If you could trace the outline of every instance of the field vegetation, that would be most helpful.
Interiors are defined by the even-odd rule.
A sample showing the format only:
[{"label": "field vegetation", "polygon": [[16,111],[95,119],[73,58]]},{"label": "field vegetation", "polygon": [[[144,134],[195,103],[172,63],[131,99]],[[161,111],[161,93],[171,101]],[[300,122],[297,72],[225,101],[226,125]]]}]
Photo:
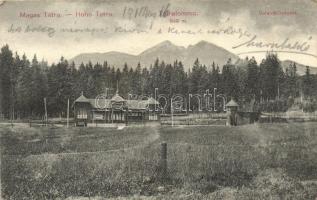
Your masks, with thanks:
[{"label": "field vegetation", "polygon": [[[315,199],[317,195],[317,123],[281,123],[279,124],[258,124],[234,127],[209,126],[193,127],[129,127],[122,130],[102,128],[34,128],[2,126],[0,130],[1,134],[1,168],[2,196],[6,199],[85,199],[93,198],[98,199],[110,198],[115,199],[254,199]],[[167,141],[167,163],[168,167],[167,178],[161,180],[160,155],[162,141]]]}]

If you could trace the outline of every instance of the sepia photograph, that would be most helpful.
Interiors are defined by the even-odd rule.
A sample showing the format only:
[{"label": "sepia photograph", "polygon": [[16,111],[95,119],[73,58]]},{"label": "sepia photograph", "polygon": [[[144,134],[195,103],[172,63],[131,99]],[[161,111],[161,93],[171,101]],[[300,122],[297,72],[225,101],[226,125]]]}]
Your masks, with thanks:
[{"label": "sepia photograph", "polygon": [[54,0],[50,1],[26,0],[0,1],[0,199],[9,200],[317,200],[317,0],[148,0]]}]

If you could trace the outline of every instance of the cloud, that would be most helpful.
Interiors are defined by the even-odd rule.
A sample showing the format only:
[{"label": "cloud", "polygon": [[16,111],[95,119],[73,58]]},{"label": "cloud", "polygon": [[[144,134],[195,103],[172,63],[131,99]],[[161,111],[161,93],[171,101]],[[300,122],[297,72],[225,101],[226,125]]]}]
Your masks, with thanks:
[{"label": "cloud", "polygon": [[[160,35],[154,34],[160,26],[166,30],[170,26],[183,30],[196,30],[200,28],[215,28],[232,26],[240,28],[258,36],[262,41],[278,41],[288,37],[294,40],[306,40],[308,36],[313,35],[311,51],[316,52],[317,13],[317,4],[309,0],[300,1],[292,0],[287,2],[271,0],[260,1],[254,0],[237,0],[187,1],[183,0],[173,1],[136,0],[116,1],[105,0],[107,1],[62,1],[50,2],[46,1],[26,2],[8,2],[0,8],[0,45],[8,43],[14,50],[30,55],[37,53],[39,57],[44,57],[50,62],[56,62],[62,54],[68,59],[80,53],[91,52],[122,51],[128,53],[137,54],[155,44],[167,39],[178,45],[185,46],[196,43],[202,39],[216,44],[236,53],[231,47],[241,41],[237,36],[225,35],[176,35],[164,33]],[[171,11],[184,11],[197,12],[198,16],[177,17],[181,19],[185,19],[187,23],[171,23],[170,18],[148,17],[128,17],[123,15],[124,9],[129,9],[133,14],[143,8],[147,10],[141,16],[149,15],[153,12],[157,12],[168,5]],[[35,27],[40,25],[56,28],[56,32],[53,37],[49,37],[47,33],[26,33],[16,34],[8,33],[8,29],[11,25],[22,26],[29,24]],[[44,11],[51,12],[71,13],[73,16],[58,18],[35,18],[31,19],[18,17],[20,12],[35,13]],[[62,33],[57,30],[63,27],[79,29],[87,27],[92,28],[109,28],[109,32],[81,33]],[[76,12],[96,13],[96,11],[113,13],[113,17],[74,17]],[[276,11],[296,11],[296,16],[264,16],[259,14],[260,11]],[[125,28],[129,30],[133,29],[148,30],[151,34],[120,33],[116,33],[112,30],[118,26]],[[148,29],[153,22],[153,30]],[[316,62],[306,59],[307,62]]]}]

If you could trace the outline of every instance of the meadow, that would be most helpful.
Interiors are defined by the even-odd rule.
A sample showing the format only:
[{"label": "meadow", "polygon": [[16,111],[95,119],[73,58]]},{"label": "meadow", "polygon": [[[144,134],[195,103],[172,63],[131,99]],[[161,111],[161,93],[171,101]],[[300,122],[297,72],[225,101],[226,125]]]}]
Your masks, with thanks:
[{"label": "meadow", "polygon": [[[107,198],[116,199],[244,199],[316,199],[317,192],[317,123],[308,123],[299,123],[255,124],[235,127],[215,126],[175,127],[129,127],[119,130],[112,128],[63,128],[41,127],[33,128],[18,126],[13,127],[0,125],[1,141],[1,192],[4,199],[103,199]],[[161,144],[164,140],[167,144],[167,174],[165,180],[161,179],[160,155]]]}]

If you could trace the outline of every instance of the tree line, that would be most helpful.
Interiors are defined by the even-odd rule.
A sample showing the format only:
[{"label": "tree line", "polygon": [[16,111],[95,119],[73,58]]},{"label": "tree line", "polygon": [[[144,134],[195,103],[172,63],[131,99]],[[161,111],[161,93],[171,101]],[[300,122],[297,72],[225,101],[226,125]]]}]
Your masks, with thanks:
[{"label": "tree line", "polygon": [[73,62],[69,63],[63,56],[58,63],[49,65],[45,60],[39,61],[36,55],[30,60],[24,55],[21,56],[11,51],[8,45],[1,47],[0,58],[0,113],[3,118],[19,118],[40,117],[44,115],[44,106],[43,99],[47,98],[47,107],[49,116],[64,116],[68,98],[72,103],[83,92],[87,98],[94,98],[99,94],[106,92],[106,87],[109,95],[115,93],[118,81],[120,95],[126,98],[129,94],[153,96],[155,88],[158,88],[160,94],[171,96],[175,94],[180,94],[186,97],[190,94],[203,94],[208,90],[212,91],[217,87],[217,93],[225,95],[229,101],[232,97],[242,105],[252,102],[259,105],[257,109],[271,111],[284,111],[295,105],[306,111],[312,111],[317,110],[317,75],[310,74],[310,69],[307,65],[305,76],[298,75],[296,64],[292,63],[287,69],[283,70],[277,55],[269,52],[259,65],[254,58],[246,57],[241,64],[233,63],[230,58],[225,65],[221,68],[213,62],[208,66],[201,64],[197,58],[190,70],[185,72],[182,62],[166,63],[162,60],[156,59],[151,66],[141,67],[140,63],[136,66],[131,66],[126,62],[122,69],[105,62],[101,64],[83,63],[76,67]]}]

